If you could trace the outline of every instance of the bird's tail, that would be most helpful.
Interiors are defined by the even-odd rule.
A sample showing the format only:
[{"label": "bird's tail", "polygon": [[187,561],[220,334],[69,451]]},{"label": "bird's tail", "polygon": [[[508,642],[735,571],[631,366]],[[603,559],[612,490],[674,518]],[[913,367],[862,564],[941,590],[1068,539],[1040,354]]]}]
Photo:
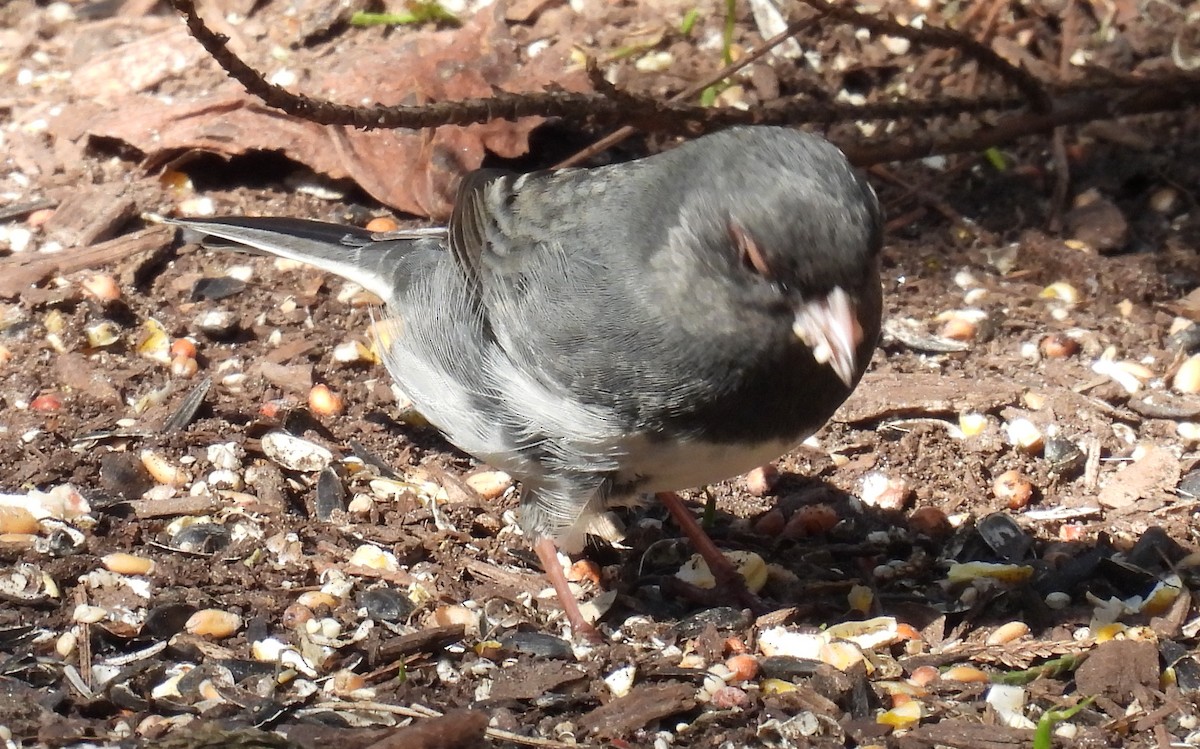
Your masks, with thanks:
[{"label": "bird's tail", "polygon": [[[267,217],[228,217],[207,219],[164,219],[165,223],[181,226],[187,232],[194,232],[231,243],[239,249],[262,252],[306,263],[354,282],[386,301],[396,290],[396,273],[402,257],[412,251],[418,244],[437,241],[441,230],[419,230],[378,235],[361,228],[302,219]],[[206,239],[206,245],[221,247],[222,243],[214,243]]]}]

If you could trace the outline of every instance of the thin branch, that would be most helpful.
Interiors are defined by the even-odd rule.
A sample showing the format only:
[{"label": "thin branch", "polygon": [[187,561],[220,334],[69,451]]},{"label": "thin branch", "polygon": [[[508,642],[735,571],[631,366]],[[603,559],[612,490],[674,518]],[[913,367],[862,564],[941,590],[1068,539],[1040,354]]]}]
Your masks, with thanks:
[{"label": "thin branch", "polygon": [[[725,66],[711,76],[695,83],[670,98],[669,102],[681,102],[690,99],[709,87],[727,78],[766,55],[770,51],[810,26],[825,15],[820,12],[815,16],[792,23],[786,28],[737,60]],[[620,143],[637,132],[637,128],[627,125],[595,142],[554,166],[554,168],[566,168],[582,163]]]},{"label": "thin branch", "polygon": [[802,0],[808,5],[832,18],[860,26],[874,33],[902,37],[916,44],[933,47],[958,50],[1008,81],[1026,97],[1034,111],[1045,112],[1051,107],[1050,97],[1042,82],[1026,71],[1007,62],[989,47],[977,41],[965,33],[952,29],[928,25],[917,27],[901,24],[890,16],[883,17],[861,13],[853,8],[833,3],[826,0]]},{"label": "thin branch", "polygon": [[[1023,96],[944,97],[921,101],[878,102],[861,105],[796,98],[748,110],[704,107],[678,102],[664,102],[626,92],[596,80],[599,92],[580,94],[561,91],[517,94],[501,93],[492,98],[445,102],[419,106],[357,107],[316,100],[275,87],[227,48],[225,38],[209,30],[196,13],[193,0],[171,0],[195,37],[229,74],[268,105],[319,124],[374,128],[422,128],[534,116],[563,118],[568,121],[630,125],[646,131],[696,134],[737,124],[788,125],[971,116],[978,121],[976,132],[949,136],[927,130],[913,135],[890,134],[887,142],[839,142],[854,162],[863,165],[953,153],[976,151],[1063,126],[1126,116],[1179,110],[1200,103],[1200,72],[1161,75],[1152,80],[1107,71],[1089,76],[1085,81],[1043,89],[1041,82],[998,58],[988,48],[953,30],[928,27],[914,30],[889,19],[877,19],[819,0],[804,1],[839,18],[882,33],[902,34],[916,42],[959,49],[1014,82]],[[981,115],[997,111],[996,124],[988,126]],[[1032,110],[1025,107],[1028,100],[1042,102]]]},{"label": "thin branch", "polygon": [[227,39],[208,28],[196,12],[193,0],[170,0],[184,17],[190,31],[228,74],[266,104],[295,117],[326,125],[340,125],[367,129],[416,128],[471,124],[498,119],[514,119],[530,116],[555,117],[577,122],[620,123],[655,132],[697,133],[737,124],[774,124],[821,123],[914,117],[951,116],[1018,107],[1021,101],[1008,97],[958,99],[946,97],[923,102],[887,102],[858,105],[836,102],[816,102],[804,99],[781,102],[750,111],[730,107],[714,108],[672,101],[667,102],[622,91],[593,76],[593,82],[602,89],[597,93],[573,93],[562,91],[516,94],[503,92],[485,99],[472,99],[415,106],[360,107],[313,99],[272,84],[227,48]]},{"label": "thin branch", "polygon": [[976,132],[962,136],[948,136],[927,132],[911,136],[895,135],[885,145],[873,142],[838,143],[853,162],[862,165],[917,159],[935,155],[977,151],[1012,142],[1022,137],[1049,132],[1062,125],[1076,125],[1099,120],[1179,110],[1200,104],[1200,75],[1189,74],[1169,77],[1138,88],[1089,88],[1085,86],[1071,86],[1054,98],[1052,111],[1041,114],[1021,110],[1003,117],[992,127],[981,126]]}]

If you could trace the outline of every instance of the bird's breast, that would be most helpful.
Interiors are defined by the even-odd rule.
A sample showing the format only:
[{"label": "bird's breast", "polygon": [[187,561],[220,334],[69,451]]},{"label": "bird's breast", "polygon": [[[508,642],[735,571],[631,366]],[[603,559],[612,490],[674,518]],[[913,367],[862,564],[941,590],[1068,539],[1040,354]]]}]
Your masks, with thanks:
[{"label": "bird's breast", "polygon": [[776,459],[794,448],[802,439],[797,438],[715,443],[697,439],[664,439],[656,435],[636,434],[623,438],[620,450],[624,456],[614,482],[619,488],[633,492],[652,492],[674,491],[706,485],[740,475]]}]

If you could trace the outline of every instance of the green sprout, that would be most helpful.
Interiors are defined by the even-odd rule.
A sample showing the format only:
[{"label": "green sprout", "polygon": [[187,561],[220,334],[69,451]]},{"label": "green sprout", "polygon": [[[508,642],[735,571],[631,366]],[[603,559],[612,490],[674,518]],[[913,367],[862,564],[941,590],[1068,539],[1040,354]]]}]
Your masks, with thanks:
[{"label": "green sprout", "polygon": [[414,0],[406,4],[407,11],[396,13],[385,13],[355,12],[350,19],[351,25],[361,27],[380,26],[417,25],[427,23],[437,23],[455,26],[461,25],[460,19],[435,0]]}]

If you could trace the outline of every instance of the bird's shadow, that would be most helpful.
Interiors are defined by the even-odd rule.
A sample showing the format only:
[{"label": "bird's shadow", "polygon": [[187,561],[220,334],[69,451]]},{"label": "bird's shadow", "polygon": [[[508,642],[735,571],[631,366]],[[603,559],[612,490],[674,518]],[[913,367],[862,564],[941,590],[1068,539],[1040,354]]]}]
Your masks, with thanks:
[{"label": "bird's shadow", "polygon": [[[1152,527],[1131,543],[1118,544],[1104,532],[1089,541],[1063,541],[1036,537],[1018,522],[1019,513],[995,512],[952,525],[936,507],[893,509],[872,505],[818,476],[783,472],[752,515],[731,512],[727,503],[744,501],[744,491],[732,480],[686,494],[689,505],[705,516],[704,527],[721,550],[754,552],[768,567],[767,581],[761,595],[784,621],[823,624],[889,614],[937,637],[948,637],[972,627],[1018,619],[1037,629],[1089,620],[1093,600],[1146,598],[1178,569],[1190,551],[1160,528]],[[662,504],[649,497],[640,505],[615,510],[627,530],[619,546],[592,538],[582,554],[604,568],[605,585],[618,593],[612,620],[621,621],[621,614],[639,614],[686,631],[697,622],[749,622],[749,615],[734,602],[682,582],[676,575],[695,553]],[[431,427],[419,427],[381,414],[371,417],[423,453],[467,458]],[[540,567],[528,549],[509,548],[509,554],[534,570]],[[1200,586],[1200,580],[1189,579],[1191,567],[1184,566],[1185,585]],[[975,579],[951,579],[952,568],[959,574],[975,575]]]},{"label": "bird's shadow", "polygon": [[[859,497],[816,477],[790,473],[781,477],[763,511],[745,518],[718,508],[705,527],[720,549],[748,551],[759,555],[769,570],[761,596],[781,614],[776,619],[817,625],[890,614],[939,640],[981,626],[1019,620],[1038,630],[1089,622],[1095,601],[1147,599],[1182,574],[1184,590],[1198,582],[1186,561],[1189,549],[1154,526],[1130,543],[1120,544],[1103,532],[1092,540],[1068,542],[1036,536],[1018,522],[1019,515],[1002,511],[968,519],[955,526],[938,520],[938,511],[892,510],[866,504]],[[689,621],[706,621],[714,608],[738,608],[735,603],[681,583],[675,575],[695,553],[660,504],[654,503],[629,515],[624,550],[596,544],[587,554],[601,564],[613,566],[619,604],[633,612],[686,629]],[[1160,606],[1132,618],[1146,622],[1164,613]],[[693,504],[705,501],[703,492],[691,494]]]}]

